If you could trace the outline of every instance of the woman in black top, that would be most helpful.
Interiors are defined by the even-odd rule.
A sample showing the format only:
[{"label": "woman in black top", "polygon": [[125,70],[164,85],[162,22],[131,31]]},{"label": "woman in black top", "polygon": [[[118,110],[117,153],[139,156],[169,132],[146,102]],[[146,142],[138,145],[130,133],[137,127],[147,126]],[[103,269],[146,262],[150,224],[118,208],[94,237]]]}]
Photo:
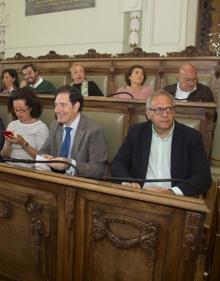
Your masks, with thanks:
[{"label": "woman in black top", "polygon": [[83,96],[103,96],[103,94],[95,82],[86,80],[85,71],[84,67],[80,64],[79,63],[75,63],[71,66],[70,70],[72,81],[74,81],[70,84],[73,85],[80,90],[80,91]]}]

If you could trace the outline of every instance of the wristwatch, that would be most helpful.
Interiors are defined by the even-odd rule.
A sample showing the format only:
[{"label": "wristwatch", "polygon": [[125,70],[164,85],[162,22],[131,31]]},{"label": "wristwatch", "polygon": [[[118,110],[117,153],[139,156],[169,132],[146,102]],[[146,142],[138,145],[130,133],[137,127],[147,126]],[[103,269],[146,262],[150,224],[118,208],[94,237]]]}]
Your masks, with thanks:
[{"label": "wristwatch", "polygon": [[25,142],[22,146],[24,150],[26,150],[29,144],[26,140]]}]

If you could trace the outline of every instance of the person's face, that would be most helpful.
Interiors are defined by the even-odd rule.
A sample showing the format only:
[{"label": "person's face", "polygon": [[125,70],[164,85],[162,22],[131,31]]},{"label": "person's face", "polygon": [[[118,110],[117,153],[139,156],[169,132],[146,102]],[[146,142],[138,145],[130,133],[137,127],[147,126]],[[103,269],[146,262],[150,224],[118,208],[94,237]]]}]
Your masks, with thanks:
[{"label": "person's face", "polygon": [[14,78],[7,72],[5,72],[3,76],[3,80],[2,81],[5,88],[8,88],[13,87],[15,79],[16,78]]},{"label": "person's face", "polygon": [[55,100],[55,112],[57,117],[57,121],[62,124],[64,124],[68,126],[73,122],[76,117],[77,117],[80,104],[77,102],[74,104],[72,104],[69,98],[69,94],[67,93],[61,93],[59,94],[58,94]]},{"label": "person's face", "polygon": [[194,90],[196,86],[197,80],[197,74],[195,70],[191,69],[188,69],[184,71],[181,71],[178,78],[179,82],[179,86],[182,91],[187,92]]},{"label": "person's face", "polygon": [[24,79],[26,80],[28,84],[34,84],[37,80],[38,74],[37,70],[36,72],[31,68],[33,67],[28,67],[24,69],[23,72]]},{"label": "person's face", "polygon": [[32,119],[31,114],[31,108],[30,108],[26,105],[26,101],[22,99],[18,99],[20,100],[14,100],[13,103],[13,109],[17,118],[23,123],[27,123]]},{"label": "person's face", "polygon": [[81,65],[77,65],[74,67],[72,67],[70,71],[71,71],[71,77],[74,83],[78,84],[83,82],[85,79],[85,73],[84,69]]},{"label": "person's face", "polygon": [[131,85],[133,84],[137,84],[142,85],[144,78],[144,73],[142,69],[138,68],[134,68],[130,76],[129,75],[129,79],[131,83]]},{"label": "person's face", "polygon": [[[146,112],[148,119],[150,119],[151,120],[156,131],[159,135],[166,135],[170,130],[173,125],[174,117],[174,110],[173,108],[174,106],[171,99],[167,96],[161,95],[162,96],[157,96],[152,99],[151,108],[152,109]],[[157,109],[156,111],[154,110]]]}]

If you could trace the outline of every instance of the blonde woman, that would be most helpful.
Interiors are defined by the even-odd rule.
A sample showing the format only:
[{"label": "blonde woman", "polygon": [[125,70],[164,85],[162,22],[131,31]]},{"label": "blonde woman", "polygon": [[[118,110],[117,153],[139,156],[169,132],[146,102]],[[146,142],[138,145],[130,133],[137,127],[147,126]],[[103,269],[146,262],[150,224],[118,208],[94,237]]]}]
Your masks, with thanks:
[{"label": "blonde woman", "polygon": [[87,81],[85,74],[85,70],[83,66],[82,65],[78,63],[75,63],[71,66],[70,71],[72,81],[71,85],[76,87],[81,93],[84,97],[87,96],[103,96],[103,94],[97,85],[94,81]]}]

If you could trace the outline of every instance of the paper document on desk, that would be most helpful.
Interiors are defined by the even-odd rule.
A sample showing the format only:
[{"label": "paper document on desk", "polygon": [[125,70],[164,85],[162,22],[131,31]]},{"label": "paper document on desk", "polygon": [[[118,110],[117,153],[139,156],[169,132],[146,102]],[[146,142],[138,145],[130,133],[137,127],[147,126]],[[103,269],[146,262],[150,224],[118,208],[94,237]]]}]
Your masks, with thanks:
[{"label": "paper document on desk", "polygon": [[[48,163],[35,163],[35,169],[43,171],[51,171],[51,169],[48,165]],[[43,160],[47,161],[48,159],[40,155],[37,155],[36,157],[36,161],[45,161]]]}]

